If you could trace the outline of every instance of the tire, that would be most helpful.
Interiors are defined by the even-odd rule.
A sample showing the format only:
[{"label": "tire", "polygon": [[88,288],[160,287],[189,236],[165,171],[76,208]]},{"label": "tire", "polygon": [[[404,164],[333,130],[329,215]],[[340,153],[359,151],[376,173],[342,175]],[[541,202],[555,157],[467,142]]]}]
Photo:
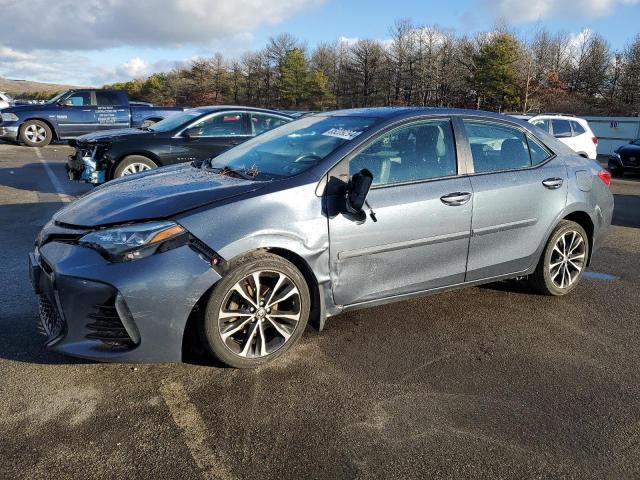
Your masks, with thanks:
[{"label": "tire", "polygon": [[[530,276],[529,280],[532,287],[539,292],[546,295],[561,296],[570,293],[578,284],[586,268],[586,264],[589,257],[589,241],[587,233],[579,224],[563,219],[554,230],[549,239],[534,273]],[[566,257],[572,261],[564,261],[564,252],[570,252]]]},{"label": "tire", "polygon": [[159,167],[153,160],[141,155],[130,155],[121,160],[114,171],[113,178],[119,178],[131,174],[138,173]]},{"label": "tire", "polygon": [[[286,353],[300,338],[308,322],[310,307],[310,296],[308,286],[303,275],[292,263],[277,255],[262,253],[247,256],[237,260],[215,287],[208,301],[204,317],[201,324],[201,337],[209,352],[224,364],[236,368],[253,368],[276,359]],[[255,274],[261,288],[255,289]],[[237,312],[240,316],[220,314]],[[259,303],[257,298],[263,298],[265,302]],[[240,285],[243,295],[236,289]]]},{"label": "tire", "polygon": [[37,120],[30,120],[25,122],[20,129],[20,141],[24,144],[31,147],[44,147],[50,144],[53,139],[52,129],[44,122]]}]

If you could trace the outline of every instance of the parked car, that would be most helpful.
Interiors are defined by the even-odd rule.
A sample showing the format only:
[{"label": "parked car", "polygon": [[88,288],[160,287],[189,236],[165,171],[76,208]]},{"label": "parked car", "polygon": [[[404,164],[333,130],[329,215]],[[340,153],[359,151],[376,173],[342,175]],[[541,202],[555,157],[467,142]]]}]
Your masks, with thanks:
[{"label": "parked car", "polygon": [[2,110],[10,107],[13,103],[13,99],[5,92],[0,92],[0,110]]},{"label": "parked car", "polygon": [[597,158],[597,151],[598,139],[592,131],[585,119],[569,115],[553,114],[542,114],[528,119],[529,123],[536,125],[552,135],[581,156],[594,160]]},{"label": "parked car", "polygon": [[622,177],[625,172],[629,172],[640,173],[640,139],[636,139],[625,145],[618,147],[610,157],[608,163],[608,168],[613,176],[618,177]]},{"label": "parked car", "polygon": [[112,179],[162,166],[191,161],[201,161],[214,156],[259,134],[291,121],[291,117],[274,111],[234,106],[217,106],[192,109],[164,120],[149,127],[101,132],[81,136],[72,143],[76,148],[75,154],[69,157],[67,164],[67,171],[70,179],[88,182],[98,185]]},{"label": "parked car", "polygon": [[41,321],[51,350],[90,359],[121,362],[180,361],[186,332],[199,331],[205,347],[221,361],[234,367],[253,367],[281,356],[299,340],[309,319],[320,330],[329,315],[456,288],[525,276],[534,288],[547,295],[563,296],[575,288],[610,226],[614,199],[608,187],[611,176],[595,162],[581,157],[553,137],[526,123],[497,114],[460,110],[416,108],[373,108],[309,115],[249,140],[198,167],[186,163],[122,178],[98,188],[57,212],[38,236],[35,251],[29,255],[32,281],[40,298]]},{"label": "parked car", "polygon": [[44,147],[54,140],[72,139],[90,132],[126,127],[148,126],[185,109],[180,107],[154,107],[130,104],[126,93],[118,90],[82,89],[67,91],[40,105],[15,105],[2,111],[0,122],[0,138],[12,141],[19,141],[26,145],[34,147]]}]

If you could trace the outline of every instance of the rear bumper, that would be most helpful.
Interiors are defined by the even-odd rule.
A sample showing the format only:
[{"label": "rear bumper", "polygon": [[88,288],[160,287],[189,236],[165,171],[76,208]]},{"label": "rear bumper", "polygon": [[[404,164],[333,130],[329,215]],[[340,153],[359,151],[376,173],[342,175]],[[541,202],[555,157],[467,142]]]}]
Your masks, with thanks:
[{"label": "rear bumper", "polygon": [[17,141],[19,132],[19,126],[2,126],[0,129],[0,138],[11,141]]},{"label": "rear bumper", "polygon": [[110,263],[92,249],[54,241],[29,255],[29,270],[34,289],[40,300],[40,323],[47,337],[46,346],[50,350],[73,356],[100,361],[131,362],[177,362],[182,360],[182,340],[187,321],[197,301],[220,277],[203,258],[187,245],[143,259],[124,263]]}]

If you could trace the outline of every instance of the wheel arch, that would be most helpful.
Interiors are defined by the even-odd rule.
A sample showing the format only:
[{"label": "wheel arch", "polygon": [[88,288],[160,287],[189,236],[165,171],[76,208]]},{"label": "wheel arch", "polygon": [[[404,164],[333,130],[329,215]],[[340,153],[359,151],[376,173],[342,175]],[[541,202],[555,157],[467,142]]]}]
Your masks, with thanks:
[{"label": "wheel arch", "polygon": [[50,129],[52,133],[52,140],[59,140],[60,138],[57,130],[54,124],[48,120],[44,118],[38,117],[31,117],[26,119],[20,124],[19,129],[19,135],[21,134],[25,124],[30,121],[39,121],[45,123]]},{"label": "wheel arch", "polygon": [[[326,317],[325,299],[316,275],[307,261],[299,254],[290,249],[279,247],[273,247],[267,246],[244,252],[225,262],[222,268],[222,275],[237,260],[251,256],[257,256],[263,253],[270,253],[278,256],[292,263],[302,274],[308,286],[311,301],[309,318],[308,323],[319,332],[324,328]],[[208,300],[216,286],[216,282],[202,294],[194,306],[186,322],[183,334],[182,349],[183,360],[191,353],[198,355],[204,351],[198,331],[198,322],[202,321]]]},{"label": "wheel arch", "polygon": [[575,210],[563,217],[562,220],[572,221],[580,225],[584,229],[587,234],[587,239],[589,243],[589,254],[587,260],[587,266],[589,266],[591,259],[593,250],[594,240],[595,226],[593,220],[587,212],[583,210]]}]

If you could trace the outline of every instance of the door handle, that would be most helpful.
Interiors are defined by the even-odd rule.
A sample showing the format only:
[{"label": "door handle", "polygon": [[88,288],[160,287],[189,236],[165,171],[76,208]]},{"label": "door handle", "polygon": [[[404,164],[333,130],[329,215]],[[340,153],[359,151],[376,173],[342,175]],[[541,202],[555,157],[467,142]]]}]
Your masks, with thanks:
[{"label": "door handle", "polygon": [[543,186],[548,189],[553,190],[557,189],[561,187],[563,183],[563,179],[558,177],[551,177],[553,178],[549,178],[542,181]]},{"label": "door handle", "polygon": [[471,198],[472,194],[468,192],[454,192],[443,196],[439,199],[445,204],[451,206],[460,206],[466,204]]}]

